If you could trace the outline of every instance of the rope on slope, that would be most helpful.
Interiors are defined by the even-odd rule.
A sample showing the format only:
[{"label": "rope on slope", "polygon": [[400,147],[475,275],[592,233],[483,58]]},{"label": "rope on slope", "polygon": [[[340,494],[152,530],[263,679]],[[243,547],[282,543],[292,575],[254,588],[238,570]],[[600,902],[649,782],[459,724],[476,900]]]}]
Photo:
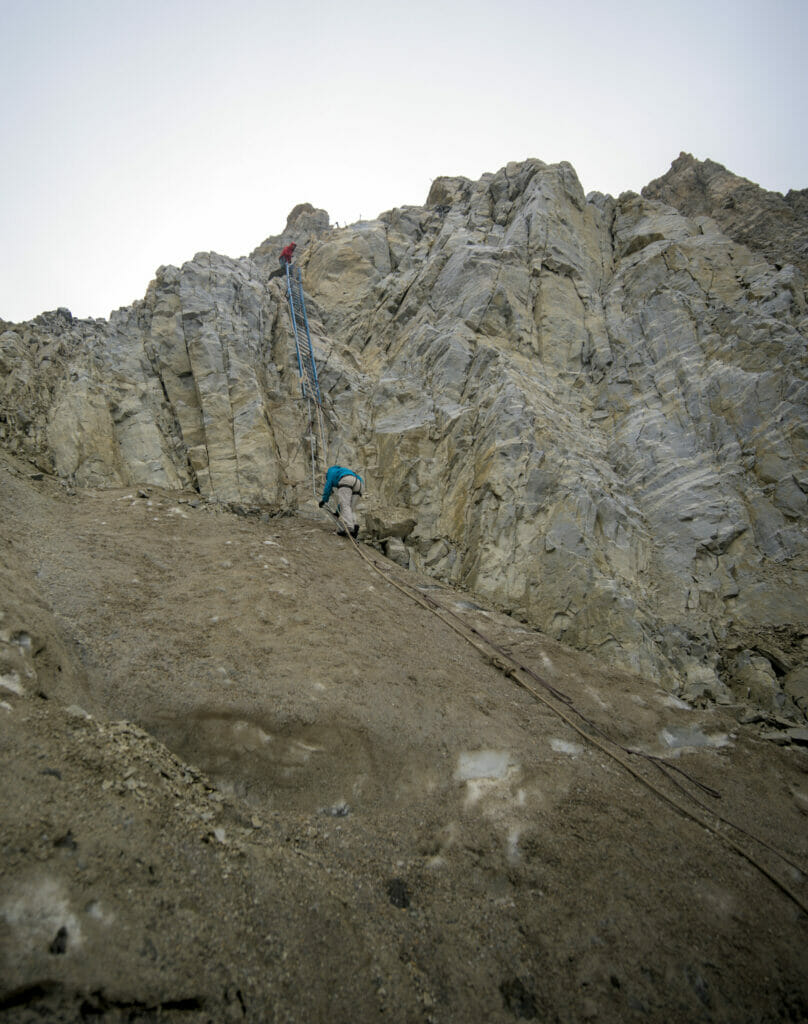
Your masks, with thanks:
[{"label": "rope on slope", "polygon": [[[679,785],[688,798],[713,817],[715,823],[709,822],[685,806],[640,773],[622,756],[591,732],[587,731],[564,710],[556,706],[542,693],[525,680],[525,676],[538,683],[550,694],[568,708],[592,729],[600,730],[575,709],[570,698],[562,694],[530,669],[518,663],[500,647],[473,627],[467,625],[410,585],[397,580],[368,555],[346,529],[347,534],[355,549],[370,568],[404,595],[435,615],[463,639],[481,653],[488,661],[550,711],[565,722],[573,731],[614,761],[630,775],[683,817],[701,827],[722,842],[763,875],[804,913],[808,916],[808,904],[787,885],[776,877],[768,868],[721,829],[721,824],[737,830],[772,851],[785,862],[803,874],[808,872],[793,863],[789,858],[767,843],[712,812]],[[656,764],[659,759],[622,747],[607,738],[608,742],[630,756],[640,756]],[[657,763],[657,767],[673,782],[664,767]],[[344,521],[339,513],[342,526],[346,528]],[[707,787],[702,787],[713,794],[718,795]]]},{"label": "rope on slope", "polygon": [[[721,798],[717,791],[693,778],[681,768],[663,763],[660,759],[641,751],[631,750],[612,740],[604,731],[575,708],[571,699],[526,666],[515,661],[506,650],[411,585],[401,583],[363,550],[351,535],[339,511],[336,516],[357,552],[372,569],[403,594],[434,614],[482,655],[485,659],[559,718],[584,739],[598,748],[638,781],[684,817],[703,827],[755,867],[808,915],[808,905],[718,827],[723,825],[735,830],[770,851],[791,867],[804,874],[808,873],[770,844],[712,811],[691,793],[672,775],[674,771],[687,778],[689,782],[713,798]],[[315,417],[324,467],[327,461],[324,425],[319,385],[299,268],[296,281],[287,263],[287,290],[302,392],[308,403],[313,489],[316,497],[315,474],[316,458]],[[678,802],[635,769],[622,755],[641,757],[652,764],[690,801],[713,818],[715,824],[706,821]],[[577,716],[577,722],[536,689],[531,681]]]}]

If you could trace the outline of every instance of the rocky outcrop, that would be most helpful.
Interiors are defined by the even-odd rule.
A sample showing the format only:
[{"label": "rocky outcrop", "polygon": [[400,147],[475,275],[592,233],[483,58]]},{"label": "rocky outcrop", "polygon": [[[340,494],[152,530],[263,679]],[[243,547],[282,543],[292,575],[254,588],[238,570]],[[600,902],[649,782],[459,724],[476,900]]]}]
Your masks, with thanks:
[{"label": "rocky outcrop", "polygon": [[[798,714],[807,659],[806,286],[799,266],[787,261],[806,225],[799,201],[789,205],[793,230],[775,259],[776,235],[767,236],[756,249],[737,241],[716,215],[704,216],[704,194],[727,193],[717,166],[674,162],[665,199],[585,194],[570,164],[514,163],[473,183],[463,178],[437,178],[423,207],[405,207],[343,229],[330,228],[325,213],[303,204],[281,234],[240,261],[203,253],[181,268],[160,268],[143,301],[114,314],[110,321],[75,322],[66,311],[46,315],[0,335],[4,444],[69,481],[100,487],[111,482],[193,488],[210,498],[293,509],[312,501],[306,410],[301,402],[281,282],[269,278],[281,243],[296,238],[326,408],[329,458],[360,466],[369,486],[365,508],[369,536],[398,560],[484,596],[570,645],[657,679],[692,699],[732,700],[752,693],[770,710]],[[744,224],[767,223],[768,195],[759,190],[743,197]],[[764,197],[757,221],[747,215],[758,191]]]},{"label": "rocky outcrop", "polygon": [[675,207],[687,216],[708,216],[713,218],[727,236],[762,254],[779,269],[787,263],[793,263],[805,278],[808,273],[808,189],[790,190],[785,196],[764,190],[754,183],[732,173],[714,161],[698,161],[691,154],[681,153],[666,174],[648,184],[642,191],[644,197],[663,201]]}]

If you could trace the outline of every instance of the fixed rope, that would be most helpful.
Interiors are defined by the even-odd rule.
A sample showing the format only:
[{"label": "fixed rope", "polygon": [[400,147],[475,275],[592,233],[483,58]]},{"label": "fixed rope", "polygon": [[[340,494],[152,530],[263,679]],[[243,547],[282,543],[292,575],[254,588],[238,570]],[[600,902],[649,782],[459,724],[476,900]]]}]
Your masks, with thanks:
[{"label": "fixed rope", "polygon": [[[808,914],[808,904],[786,884],[724,830],[723,826],[736,831],[764,847],[802,874],[808,872],[770,844],[714,812],[672,779],[667,769],[673,766],[660,764],[660,758],[627,748],[612,740],[573,706],[571,699],[554,688],[531,669],[514,660],[509,653],[412,585],[395,579],[390,570],[383,567],[367,554],[355,539],[348,533],[349,538],[355,549],[370,568],[403,594],[434,614],[516,684],[563,721],[584,740],[593,745],[680,815],[706,830],[762,874],[804,913]],[[663,790],[629,763],[627,757],[639,757],[652,764],[694,804],[704,813],[699,814]],[[677,772],[716,799],[720,794],[696,781],[677,768]],[[560,708],[553,702],[553,698],[564,706]],[[540,692],[534,684],[538,684],[545,692]],[[344,526],[341,515],[336,514]],[[602,739],[594,733],[601,733]]]},{"label": "fixed rope", "polygon": [[[368,555],[352,534],[341,513],[325,508],[325,512],[336,517],[355,549],[370,568],[402,593],[436,616],[481,654],[486,660],[563,721],[584,740],[593,745],[680,815],[703,828],[759,871],[804,913],[808,914],[808,904],[724,830],[731,830],[764,847],[802,875],[808,872],[770,844],[713,811],[686,789],[674,776],[676,772],[709,797],[720,798],[719,793],[690,776],[679,767],[664,763],[660,758],[635,749],[628,748],[613,740],[598,726],[575,708],[571,699],[539,676],[535,671],[515,660],[510,653],[412,585],[395,579],[391,569],[382,566]],[[302,394],[308,403],[313,491],[317,495],[315,423],[319,432],[320,451],[324,470],[327,461],[323,417],[320,392],[299,268],[296,273],[288,262],[286,266],[287,293],[294,334]],[[703,813],[698,813],[670,795],[636,769],[628,759],[636,757],[652,765],[689,801]]]},{"label": "fixed rope", "polygon": [[308,434],[310,449],[312,480],[312,492],[317,495],[318,456],[319,452],[320,469],[324,472],[327,460],[324,423],[321,396],[302,284],[301,269],[286,262],[287,297],[294,338],[302,397],[307,402],[308,418]]}]

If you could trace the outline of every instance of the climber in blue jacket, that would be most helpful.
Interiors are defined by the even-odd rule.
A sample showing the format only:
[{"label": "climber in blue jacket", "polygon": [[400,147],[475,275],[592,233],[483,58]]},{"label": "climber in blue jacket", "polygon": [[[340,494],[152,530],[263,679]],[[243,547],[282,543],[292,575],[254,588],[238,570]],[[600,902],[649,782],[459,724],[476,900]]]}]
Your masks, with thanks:
[{"label": "climber in blue jacket", "polygon": [[[336,465],[332,465],[327,471],[322,498],[319,502],[319,507],[324,507],[331,495],[332,491],[336,489],[340,516],[347,530],[356,538],[359,530],[355,515],[358,500],[363,490],[363,479],[359,474],[348,468]],[[339,530],[340,535],[346,535],[344,530]]]}]

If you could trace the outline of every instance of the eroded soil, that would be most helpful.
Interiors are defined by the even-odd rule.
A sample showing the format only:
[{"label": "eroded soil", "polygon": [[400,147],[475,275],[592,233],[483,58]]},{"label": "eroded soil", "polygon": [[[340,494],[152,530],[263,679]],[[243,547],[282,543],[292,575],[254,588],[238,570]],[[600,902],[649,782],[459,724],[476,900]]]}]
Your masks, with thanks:
[{"label": "eroded soil", "polygon": [[[0,454],[0,759],[4,786],[0,838],[0,1018],[11,1021],[562,1021],[800,1021],[808,1019],[808,747],[772,744],[742,706],[691,710],[648,680],[615,673],[461,594],[406,573],[366,546],[370,566],[315,508],[293,519],[231,512],[188,495],[130,490],[71,493],[27,465]],[[535,683],[538,700],[433,614],[386,581],[408,581],[570,698],[571,708]],[[653,754],[687,774],[669,773],[627,749]]]}]

